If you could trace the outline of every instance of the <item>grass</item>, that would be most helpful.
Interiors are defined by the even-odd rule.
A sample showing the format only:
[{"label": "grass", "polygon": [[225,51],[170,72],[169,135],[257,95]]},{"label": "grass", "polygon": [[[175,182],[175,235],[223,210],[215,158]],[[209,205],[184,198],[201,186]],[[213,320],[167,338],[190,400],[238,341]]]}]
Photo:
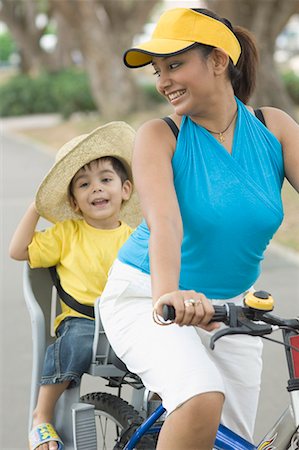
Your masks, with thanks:
[{"label": "grass", "polygon": [[[23,133],[37,141],[45,144],[51,148],[53,148],[53,152],[57,151],[63,144],[77,135],[89,132],[104,123],[96,113],[91,115],[83,115],[74,116],[70,119],[50,128],[34,128],[21,131]],[[274,237],[274,241],[278,242],[284,246],[293,250],[299,252],[299,195],[286,180],[284,184],[282,193],[285,215],[283,223]],[[136,128],[147,119],[155,117],[162,117],[170,113],[167,105],[162,105],[159,110],[149,111],[130,116],[126,120],[130,125]]]}]

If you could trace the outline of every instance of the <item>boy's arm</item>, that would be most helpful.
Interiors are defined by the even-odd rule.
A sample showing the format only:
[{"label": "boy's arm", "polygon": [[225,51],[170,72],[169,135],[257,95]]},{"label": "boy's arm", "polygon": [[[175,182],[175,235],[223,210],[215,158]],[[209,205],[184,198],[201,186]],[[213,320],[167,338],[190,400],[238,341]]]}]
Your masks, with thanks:
[{"label": "boy's arm", "polygon": [[11,258],[22,261],[23,260],[28,260],[28,247],[32,240],[36,226],[40,216],[36,210],[34,201],[28,208],[26,212],[20,222],[11,240],[9,248],[9,254]]}]

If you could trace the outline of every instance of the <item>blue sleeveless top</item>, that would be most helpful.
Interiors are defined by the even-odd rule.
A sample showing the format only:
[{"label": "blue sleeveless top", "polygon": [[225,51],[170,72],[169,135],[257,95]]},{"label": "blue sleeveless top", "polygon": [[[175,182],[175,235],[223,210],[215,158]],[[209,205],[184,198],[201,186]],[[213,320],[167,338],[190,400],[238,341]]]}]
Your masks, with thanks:
[{"label": "blue sleeveless top", "polygon": [[[181,270],[179,288],[185,290],[192,289],[205,294],[208,298],[221,299],[231,298],[247,290],[256,280],[260,273],[260,265],[265,250],[271,238],[283,220],[283,211],[281,199],[281,189],[284,177],[283,157],[281,145],[274,135],[249,111],[242,102],[237,99],[238,112],[231,154],[204,128],[194,122],[187,116],[183,117],[176,148],[172,161],[175,188],[180,208],[184,229],[181,253]],[[143,271],[150,274],[148,244],[150,232],[144,220],[120,250],[119,260]]]}]

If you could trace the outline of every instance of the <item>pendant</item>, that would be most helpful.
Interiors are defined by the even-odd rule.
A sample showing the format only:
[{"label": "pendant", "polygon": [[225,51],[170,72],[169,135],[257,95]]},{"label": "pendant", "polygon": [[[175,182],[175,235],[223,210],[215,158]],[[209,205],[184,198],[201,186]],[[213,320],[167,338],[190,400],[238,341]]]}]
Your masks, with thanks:
[{"label": "pendant", "polygon": [[224,137],[223,133],[220,132],[219,135],[219,139],[220,143],[223,143],[225,141],[225,137]]}]

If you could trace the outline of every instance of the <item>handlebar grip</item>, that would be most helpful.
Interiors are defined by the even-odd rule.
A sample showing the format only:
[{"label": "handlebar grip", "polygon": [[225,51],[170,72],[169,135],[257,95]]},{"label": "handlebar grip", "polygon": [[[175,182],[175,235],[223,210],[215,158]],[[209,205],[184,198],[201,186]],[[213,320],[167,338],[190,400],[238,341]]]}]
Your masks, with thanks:
[{"label": "handlebar grip", "polygon": [[226,322],[228,319],[229,315],[228,308],[227,309],[226,305],[213,305],[215,312],[211,320],[211,322]]},{"label": "handlebar grip", "polygon": [[[227,320],[228,316],[228,311],[225,305],[215,305],[214,308],[215,312],[211,320],[211,322],[224,322]],[[174,307],[169,305],[163,305],[162,314],[163,319],[166,321],[174,321],[176,316]]]},{"label": "handlebar grip", "polygon": [[175,308],[173,306],[167,305],[163,305],[162,312],[162,316],[165,321],[174,321],[176,316]]}]

